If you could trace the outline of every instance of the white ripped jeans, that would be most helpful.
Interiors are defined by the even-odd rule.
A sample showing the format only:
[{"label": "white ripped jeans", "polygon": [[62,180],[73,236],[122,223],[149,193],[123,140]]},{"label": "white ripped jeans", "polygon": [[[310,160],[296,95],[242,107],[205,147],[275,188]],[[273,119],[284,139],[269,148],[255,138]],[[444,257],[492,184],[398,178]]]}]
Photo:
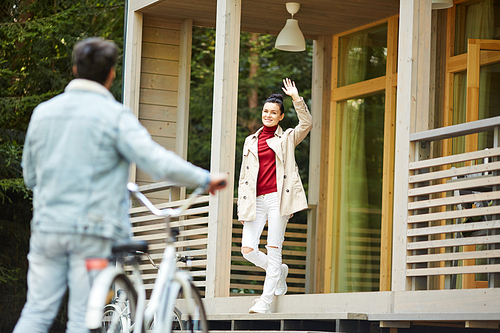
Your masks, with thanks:
[{"label": "white ripped jeans", "polygon": [[[281,216],[279,212],[279,202],[277,192],[267,194],[256,197],[256,219],[253,221],[244,222],[242,238],[242,248],[246,247],[254,249],[250,253],[242,255],[245,259],[262,268],[266,271],[266,275],[261,299],[270,304],[273,300],[276,287],[281,274],[282,256],[281,251],[287,223],[290,216]],[[267,255],[260,251],[258,246],[262,232],[267,221],[268,224],[267,247]]]}]

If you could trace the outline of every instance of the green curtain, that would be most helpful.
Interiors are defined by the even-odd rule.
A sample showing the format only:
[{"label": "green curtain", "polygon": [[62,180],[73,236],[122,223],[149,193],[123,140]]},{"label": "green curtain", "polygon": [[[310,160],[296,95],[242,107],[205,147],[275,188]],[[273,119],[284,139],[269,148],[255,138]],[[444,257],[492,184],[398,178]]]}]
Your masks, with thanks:
[{"label": "green curtain", "polygon": [[[366,211],[368,206],[368,194],[366,170],[365,137],[365,116],[362,99],[355,99],[339,103],[338,111],[342,118],[341,129],[340,176],[341,181],[340,188],[340,202],[339,213],[340,219],[338,230],[340,231],[338,249],[337,282],[332,278],[332,284],[337,284],[337,289],[332,286],[332,290],[343,292],[362,291],[363,287],[358,282],[363,275],[363,271],[370,259],[368,254],[362,254],[356,258],[351,250],[354,239],[359,238],[361,231],[369,227],[369,218]],[[366,76],[366,69],[369,58],[367,47],[369,38],[367,33],[360,33],[349,38],[340,51],[341,56],[347,57],[343,63],[348,65],[343,70],[346,84],[363,81]]]}]

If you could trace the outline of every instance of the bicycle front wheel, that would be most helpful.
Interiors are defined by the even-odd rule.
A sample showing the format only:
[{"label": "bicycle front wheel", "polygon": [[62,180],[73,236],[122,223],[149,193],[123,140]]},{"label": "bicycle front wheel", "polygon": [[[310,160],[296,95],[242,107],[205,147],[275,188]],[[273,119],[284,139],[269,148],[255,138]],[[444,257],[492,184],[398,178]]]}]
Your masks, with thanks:
[{"label": "bicycle front wheel", "polygon": [[123,322],[127,318],[122,317],[120,309],[115,307],[112,305],[105,306],[102,321],[102,326],[100,332],[125,332],[126,323]]},{"label": "bicycle front wheel", "polygon": [[[181,313],[179,309],[174,307],[174,309],[171,318],[170,332],[179,331],[184,331],[184,325],[181,319],[182,317]],[[153,331],[155,326],[154,323],[154,317],[149,324],[146,325],[147,329],[147,331]]]},{"label": "bicycle front wheel", "polygon": [[108,291],[108,304],[104,306],[102,319],[100,328],[95,330],[91,330],[92,333],[129,333],[133,325],[135,319],[137,302],[137,294],[130,280],[125,276],[119,275],[115,277]]},{"label": "bicycle front wheel", "polygon": [[182,316],[180,310],[176,308],[174,308],[172,320],[172,324],[171,329],[173,331],[182,331],[184,330],[184,326],[182,320]]},{"label": "bicycle front wheel", "polygon": [[206,316],[205,309],[199,292],[192,282],[190,282],[190,286],[192,298],[191,300],[187,300],[184,295],[181,288],[178,299],[183,299],[187,302],[192,302],[191,313],[184,311],[181,316],[182,326],[183,329],[192,333],[196,332],[199,333],[208,333],[208,322]]}]

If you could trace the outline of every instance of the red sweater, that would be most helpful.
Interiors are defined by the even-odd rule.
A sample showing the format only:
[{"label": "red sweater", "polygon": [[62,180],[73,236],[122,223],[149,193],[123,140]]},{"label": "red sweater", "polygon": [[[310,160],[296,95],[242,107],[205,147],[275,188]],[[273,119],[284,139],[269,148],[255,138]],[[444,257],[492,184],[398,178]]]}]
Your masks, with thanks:
[{"label": "red sweater", "polygon": [[263,131],[259,134],[258,141],[258,149],[259,167],[259,171],[257,181],[257,196],[270,193],[277,191],[276,178],[276,166],[275,153],[267,144],[266,140],[272,138],[278,126],[268,127],[264,126]]}]

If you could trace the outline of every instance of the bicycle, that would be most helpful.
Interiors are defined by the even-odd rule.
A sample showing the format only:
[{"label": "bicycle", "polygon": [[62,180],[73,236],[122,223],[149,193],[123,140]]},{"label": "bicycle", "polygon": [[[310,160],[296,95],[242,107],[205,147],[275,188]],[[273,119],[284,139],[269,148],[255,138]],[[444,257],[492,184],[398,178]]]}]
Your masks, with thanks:
[{"label": "bicycle", "polygon": [[[110,331],[124,333],[131,332],[134,326],[131,320],[131,313],[126,293],[122,288],[115,291],[115,295],[104,308],[102,322],[101,331],[108,332]],[[174,307],[172,319],[171,331],[181,331],[185,329],[181,320],[182,316],[180,310],[176,307]],[[147,252],[135,251],[135,254],[140,256],[142,255],[146,256],[152,265],[159,270],[160,266],[156,265],[151,257]],[[178,255],[177,257],[177,261],[188,263],[189,258]],[[154,326],[154,318],[153,321],[146,325],[148,331],[152,330]]]},{"label": "bicycle", "polygon": [[[130,242],[113,246],[112,253],[112,258],[121,263],[130,263],[133,267],[131,276],[126,273],[121,265],[107,265],[96,277],[90,292],[86,316],[86,326],[93,332],[126,332],[143,333],[149,330],[165,333],[171,332],[177,328],[194,332],[208,333],[208,325],[202,300],[198,291],[192,282],[192,278],[187,271],[177,270],[176,263],[175,240],[170,227],[170,218],[180,216],[204,190],[198,187],[190,196],[183,205],[175,209],[170,208],[161,210],[157,209],[139,190],[136,184],[130,183],[126,186],[133,195],[155,215],[165,218],[167,233],[166,245],[160,267],[161,272],[156,279],[148,306],[145,306],[146,295],[140,274],[139,265],[140,255],[137,251],[147,253],[147,242]],[[181,319],[181,323],[178,327],[176,323],[175,302],[180,294],[186,299],[186,310]],[[115,304],[110,304],[110,299],[115,299]],[[127,316],[122,315],[127,307]],[[104,266],[101,262],[98,266]]]}]

